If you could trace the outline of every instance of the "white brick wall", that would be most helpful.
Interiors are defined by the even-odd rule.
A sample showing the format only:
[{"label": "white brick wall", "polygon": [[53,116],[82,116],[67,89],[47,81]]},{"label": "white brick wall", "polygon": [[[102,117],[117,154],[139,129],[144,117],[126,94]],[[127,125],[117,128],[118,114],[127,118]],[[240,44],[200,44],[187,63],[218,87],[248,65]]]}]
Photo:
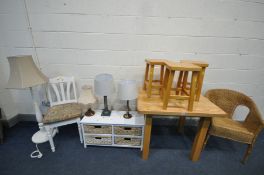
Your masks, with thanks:
[{"label": "white brick wall", "polygon": [[[49,77],[60,75],[73,75],[77,78],[79,87],[86,83],[93,83],[93,79],[96,74],[105,72],[113,74],[116,81],[127,78],[142,81],[144,72],[144,58],[165,58],[173,60],[186,59],[198,59],[208,61],[210,66],[206,74],[203,92],[211,88],[232,88],[243,92],[254,98],[262,112],[264,112],[264,97],[263,93],[264,87],[264,72],[263,68],[264,62],[264,0],[154,0],[57,0],[26,0],[34,40],[36,45],[36,49],[42,71]],[[8,119],[19,113],[33,113],[29,91],[15,91],[3,90],[8,77],[9,71],[6,57],[11,55],[32,54],[36,61],[31,34],[28,29],[29,25],[27,21],[24,0],[0,0],[0,68],[0,104],[4,109]]]}]

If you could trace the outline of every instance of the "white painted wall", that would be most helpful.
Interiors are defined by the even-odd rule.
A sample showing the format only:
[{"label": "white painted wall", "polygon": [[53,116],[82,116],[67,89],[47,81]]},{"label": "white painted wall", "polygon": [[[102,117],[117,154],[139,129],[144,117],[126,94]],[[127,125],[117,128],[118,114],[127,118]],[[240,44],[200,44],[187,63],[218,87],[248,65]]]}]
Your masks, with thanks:
[{"label": "white painted wall", "polygon": [[230,88],[241,91],[254,98],[262,112],[264,111],[264,96],[262,92],[264,88],[264,72],[263,68],[264,58],[264,0],[155,0],[44,0],[25,0],[28,10],[25,9],[25,4],[23,0],[0,0],[0,67],[0,103],[8,119],[12,117],[17,113],[34,113],[32,108],[30,95],[27,90],[17,91],[4,90],[4,86],[8,78],[9,70],[6,57],[12,55],[31,54],[35,57],[29,25],[26,17],[28,12],[37,53],[42,71],[49,77],[60,75],[73,75],[77,78],[79,87],[86,82],[92,84],[94,75],[105,72],[113,74],[116,81],[127,78],[142,81],[144,72],[144,58],[165,58],[173,60],[185,59],[196,59],[208,61],[210,66],[206,73],[203,91],[210,88]]}]

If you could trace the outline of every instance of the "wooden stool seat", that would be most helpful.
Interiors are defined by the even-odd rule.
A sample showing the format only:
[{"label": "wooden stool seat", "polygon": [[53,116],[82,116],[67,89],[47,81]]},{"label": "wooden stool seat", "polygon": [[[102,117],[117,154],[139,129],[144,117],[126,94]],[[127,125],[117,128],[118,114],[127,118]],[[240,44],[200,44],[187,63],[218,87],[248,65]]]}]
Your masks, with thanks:
[{"label": "wooden stool seat", "polygon": [[[193,106],[194,100],[197,84],[198,75],[201,70],[201,67],[198,66],[190,63],[177,63],[169,61],[167,61],[166,64],[166,68],[165,72],[164,81],[162,89],[161,97],[163,98],[163,109],[167,109],[167,107],[169,99],[175,99],[184,100],[188,100],[188,110],[191,111],[193,110]],[[190,87],[190,91],[189,95],[187,94],[178,94],[177,92],[178,85],[176,88],[176,95],[172,95],[171,90],[173,89],[172,87],[174,76],[176,71],[182,72],[188,72],[192,73],[192,78]]]},{"label": "wooden stool seat", "polygon": [[[150,97],[151,97],[152,93],[152,89],[159,89],[161,91],[163,84],[164,69],[167,60],[163,59],[147,59],[145,60],[146,62],[145,78],[144,80],[143,89],[147,91],[147,96]],[[160,66],[160,76],[159,80],[154,80],[154,70],[155,66]]]}]

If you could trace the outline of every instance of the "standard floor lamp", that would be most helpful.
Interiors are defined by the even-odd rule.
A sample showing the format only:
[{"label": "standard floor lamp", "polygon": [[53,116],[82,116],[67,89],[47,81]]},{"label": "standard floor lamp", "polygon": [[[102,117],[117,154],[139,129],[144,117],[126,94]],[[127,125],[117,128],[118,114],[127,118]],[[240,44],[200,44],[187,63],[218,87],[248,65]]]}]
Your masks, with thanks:
[{"label": "standard floor lamp", "polygon": [[[35,108],[36,117],[39,127],[40,130],[33,135],[32,137],[32,141],[37,144],[42,143],[48,141],[47,133],[46,132],[42,126],[43,126],[42,121],[42,115],[40,111],[39,106],[33,94],[33,87],[38,85],[43,84],[48,82],[48,78],[38,69],[33,60],[31,55],[24,55],[22,56],[15,56],[7,57],[10,67],[10,74],[8,82],[6,88],[11,89],[22,89],[29,88],[33,100],[34,110]],[[41,153],[39,152],[41,156]]]}]

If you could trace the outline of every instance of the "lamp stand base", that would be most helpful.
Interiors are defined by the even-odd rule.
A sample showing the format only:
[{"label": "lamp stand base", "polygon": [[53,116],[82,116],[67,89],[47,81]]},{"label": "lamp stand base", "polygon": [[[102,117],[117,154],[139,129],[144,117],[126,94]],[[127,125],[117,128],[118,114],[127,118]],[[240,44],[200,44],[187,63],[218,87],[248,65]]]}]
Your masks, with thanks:
[{"label": "lamp stand base", "polygon": [[[32,142],[38,144],[43,143],[49,141],[47,133],[45,130],[39,130],[39,131],[35,133],[32,137]],[[56,133],[56,132],[55,128],[52,132],[52,137],[54,137]]]},{"label": "lamp stand base", "polygon": [[85,113],[86,114],[84,115],[89,117],[94,115],[95,114],[95,110],[94,112],[90,107]]},{"label": "lamp stand base", "polygon": [[132,118],[132,115],[128,113],[126,113],[122,116],[126,119],[128,119]]},{"label": "lamp stand base", "polygon": [[111,111],[107,109],[104,109],[102,112],[101,116],[111,116]]},{"label": "lamp stand base", "polygon": [[[49,139],[46,131],[42,128],[40,130],[35,133],[32,137],[32,142],[36,144],[36,150],[31,153],[30,156],[32,158],[41,158],[43,155],[40,151],[37,145],[38,144],[43,143],[49,141]],[[57,132],[57,129],[53,129],[52,132],[52,137],[54,137]]]}]

